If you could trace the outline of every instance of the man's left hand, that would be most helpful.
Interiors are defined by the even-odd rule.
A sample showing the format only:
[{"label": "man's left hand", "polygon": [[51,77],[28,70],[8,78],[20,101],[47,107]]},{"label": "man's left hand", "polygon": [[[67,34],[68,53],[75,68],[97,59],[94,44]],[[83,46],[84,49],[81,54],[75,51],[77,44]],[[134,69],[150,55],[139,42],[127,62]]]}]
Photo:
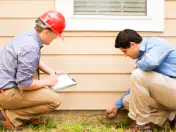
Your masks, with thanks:
[{"label": "man's left hand", "polygon": [[106,112],[106,118],[112,118],[116,116],[118,112],[118,108],[114,105],[113,106],[107,109]]}]

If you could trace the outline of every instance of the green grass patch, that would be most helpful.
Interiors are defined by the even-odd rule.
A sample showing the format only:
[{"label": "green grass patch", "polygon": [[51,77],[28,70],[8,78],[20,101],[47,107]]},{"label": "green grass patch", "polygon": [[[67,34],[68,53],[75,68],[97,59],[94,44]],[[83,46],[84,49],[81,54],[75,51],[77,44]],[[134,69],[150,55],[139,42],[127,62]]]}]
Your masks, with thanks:
[{"label": "green grass patch", "polygon": [[[125,120],[117,123],[113,122],[107,122],[104,120],[98,117],[96,117],[97,120],[93,119],[79,119],[79,118],[73,121],[74,120],[68,119],[53,120],[49,121],[46,125],[35,126],[31,125],[25,125],[25,129],[22,131],[20,132],[128,132],[123,129],[130,124]],[[167,123],[166,122],[165,127],[159,127],[155,125],[154,124],[154,128],[153,132],[174,132],[170,130]],[[4,127],[0,127],[0,132],[7,132]],[[17,131],[12,131],[15,132],[19,132]],[[96,121],[98,120],[98,122]]]},{"label": "green grass patch", "polygon": [[[45,125],[36,126],[30,125],[26,125],[24,130],[20,132],[124,132],[123,128],[125,123],[123,122],[116,124],[106,124],[102,122],[101,123],[97,123],[92,121],[91,124],[89,120],[82,120],[74,121],[74,122],[71,120],[62,120],[58,121],[50,121]],[[0,132],[7,132],[4,127],[1,126],[0,128]],[[116,128],[120,126],[122,128]],[[19,132],[14,130],[13,132]]]}]

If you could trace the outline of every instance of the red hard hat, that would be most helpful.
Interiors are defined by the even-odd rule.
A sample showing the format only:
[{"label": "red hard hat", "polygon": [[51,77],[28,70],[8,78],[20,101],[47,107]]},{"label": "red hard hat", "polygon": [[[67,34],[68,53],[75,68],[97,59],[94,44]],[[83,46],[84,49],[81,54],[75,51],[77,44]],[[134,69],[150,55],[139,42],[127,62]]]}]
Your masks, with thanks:
[{"label": "red hard hat", "polygon": [[52,10],[54,11],[49,11],[45,13],[41,16],[40,17],[41,20],[51,29],[60,37],[62,38],[62,37],[61,35],[64,30],[66,25],[64,16],[59,12],[57,11]]}]

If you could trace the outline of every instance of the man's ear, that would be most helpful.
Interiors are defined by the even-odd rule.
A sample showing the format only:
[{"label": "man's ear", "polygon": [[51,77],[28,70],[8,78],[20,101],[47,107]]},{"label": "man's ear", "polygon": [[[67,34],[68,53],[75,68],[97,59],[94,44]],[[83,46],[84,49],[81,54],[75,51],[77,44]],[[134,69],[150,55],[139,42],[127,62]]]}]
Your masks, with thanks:
[{"label": "man's ear", "polygon": [[48,29],[44,29],[43,32],[44,35],[47,35],[50,31]]}]

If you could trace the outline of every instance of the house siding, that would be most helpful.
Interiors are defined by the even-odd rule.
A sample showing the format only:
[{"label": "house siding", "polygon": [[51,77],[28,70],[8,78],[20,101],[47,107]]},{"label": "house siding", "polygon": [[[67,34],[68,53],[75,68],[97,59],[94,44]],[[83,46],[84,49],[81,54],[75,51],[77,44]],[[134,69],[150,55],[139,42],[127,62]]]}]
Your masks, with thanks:
[{"label": "house siding", "polygon": [[[115,38],[118,32],[88,31],[65,31],[63,35],[64,37],[64,42],[60,39],[55,40],[50,46],[45,46],[42,50],[42,60],[49,66],[56,70],[57,72],[62,71],[68,72],[70,75],[78,81],[77,85],[60,91],[59,93],[63,101],[59,109],[66,110],[100,110],[105,109],[118,99],[127,91],[129,87],[128,82],[129,77],[134,67],[134,61],[126,57],[124,57],[120,51],[114,48],[114,44]],[[26,1],[18,0],[1,0],[0,3],[0,48],[4,46],[7,41],[17,34],[25,30],[31,29],[34,25],[35,19],[41,14],[46,11],[55,9],[55,0],[24,0]],[[144,37],[148,37],[157,36],[163,38],[167,40],[175,47],[176,47],[176,5],[176,0],[165,0],[165,28],[164,32],[138,32]],[[41,78],[45,78],[48,76],[41,72]]]}]

